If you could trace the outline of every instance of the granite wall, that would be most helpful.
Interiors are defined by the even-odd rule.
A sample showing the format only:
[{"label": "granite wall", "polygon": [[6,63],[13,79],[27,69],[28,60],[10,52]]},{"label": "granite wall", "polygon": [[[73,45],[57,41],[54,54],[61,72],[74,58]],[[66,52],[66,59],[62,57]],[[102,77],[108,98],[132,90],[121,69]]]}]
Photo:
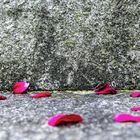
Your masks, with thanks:
[{"label": "granite wall", "polygon": [[36,89],[44,88],[51,89],[65,88],[82,89],[86,89],[94,86],[100,82],[111,82],[116,87],[121,89],[140,88],[140,0],[0,0],[0,89],[10,89],[11,85],[16,81],[22,80],[26,80],[31,83],[31,88]]}]

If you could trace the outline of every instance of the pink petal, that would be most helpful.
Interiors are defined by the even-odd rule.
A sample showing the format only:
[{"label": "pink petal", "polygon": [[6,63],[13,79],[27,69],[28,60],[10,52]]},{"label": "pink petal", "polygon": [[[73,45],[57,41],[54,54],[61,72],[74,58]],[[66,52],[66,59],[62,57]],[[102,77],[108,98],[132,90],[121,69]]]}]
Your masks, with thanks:
[{"label": "pink petal", "polygon": [[0,95],[0,100],[4,100],[8,98],[4,96],[2,96]]},{"label": "pink petal", "polygon": [[114,121],[119,122],[140,122],[140,116],[136,116],[128,114],[118,114],[114,116],[113,119]]},{"label": "pink petal", "polygon": [[29,85],[30,84],[23,81],[19,81],[21,82],[16,82],[12,88],[13,93],[18,94],[20,94],[24,92],[28,89]]},{"label": "pink petal", "polygon": [[61,124],[72,123],[76,123],[84,121],[83,120],[81,116],[77,114],[58,114],[54,116],[49,118],[48,120],[48,124],[52,126],[57,126]]},{"label": "pink petal", "polygon": [[132,111],[140,111],[140,106],[136,106],[136,107],[131,108]]},{"label": "pink petal", "polygon": [[49,92],[40,92],[31,94],[29,95],[33,98],[36,98],[47,97],[51,96],[51,93]]},{"label": "pink petal", "polygon": [[139,97],[140,96],[140,92],[132,92],[130,96],[133,97]]},{"label": "pink petal", "polygon": [[96,93],[99,94],[116,94],[118,92],[109,84],[102,84],[98,86],[95,90]]}]

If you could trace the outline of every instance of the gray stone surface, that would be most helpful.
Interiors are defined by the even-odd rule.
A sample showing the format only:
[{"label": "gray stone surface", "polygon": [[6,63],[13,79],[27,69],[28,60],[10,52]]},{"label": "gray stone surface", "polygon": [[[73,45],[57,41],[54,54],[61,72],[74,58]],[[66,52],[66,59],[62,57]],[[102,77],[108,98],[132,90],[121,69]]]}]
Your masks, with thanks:
[{"label": "gray stone surface", "polygon": [[[140,112],[131,112],[129,108],[139,104],[139,98],[131,98],[129,93],[122,94],[120,91],[118,95],[109,96],[105,96],[93,94],[87,94],[85,90],[80,96],[80,90],[77,95],[72,92],[54,92],[52,97],[46,98],[37,99],[33,99],[26,94],[22,95],[14,95],[10,93],[2,92],[1,91],[1,95],[4,95],[8,97],[8,99],[0,102],[0,139],[3,140],[48,140],[125,140],[139,140],[140,136],[140,123],[125,123],[121,124],[119,123],[115,123],[112,119],[113,116],[118,113],[129,113],[137,115],[140,115]],[[84,119],[83,123],[71,126],[55,127],[48,126],[47,119],[58,113],[77,113],[81,115]]]},{"label": "gray stone surface", "polygon": [[32,83],[32,88],[46,88],[50,89],[61,88],[87,88],[96,84],[100,81],[110,82],[115,86],[119,88],[136,88],[140,87],[139,83],[140,73],[140,26],[140,0],[0,0],[0,83],[0,87],[4,89],[9,89],[14,82],[20,80],[26,80]]}]

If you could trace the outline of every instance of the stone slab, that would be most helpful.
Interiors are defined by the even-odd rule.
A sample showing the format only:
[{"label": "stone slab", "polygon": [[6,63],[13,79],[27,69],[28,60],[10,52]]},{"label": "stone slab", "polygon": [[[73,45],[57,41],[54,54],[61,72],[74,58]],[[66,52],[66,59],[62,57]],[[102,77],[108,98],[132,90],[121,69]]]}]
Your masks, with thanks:
[{"label": "stone slab", "polygon": [[101,81],[104,82],[109,82],[118,88],[139,88],[140,70],[140,0],[121,0],[123,1],[107,0],[103,1],[99,0],[45,0],[0,0],[0,89],[10,89],[13,83],[20,80],[25,80],[31,83],[33,89],[45,88],[50,89],[62,89],[67,88],[80,89],[84,88],[85,89],[92,87]]}]

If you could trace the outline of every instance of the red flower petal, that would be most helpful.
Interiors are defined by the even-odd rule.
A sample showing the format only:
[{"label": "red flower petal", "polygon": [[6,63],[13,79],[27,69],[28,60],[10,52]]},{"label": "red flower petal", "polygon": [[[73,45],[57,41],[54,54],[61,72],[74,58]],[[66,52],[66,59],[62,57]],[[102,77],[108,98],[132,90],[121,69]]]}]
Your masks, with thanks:
[{"label": "red flower petal", "polygon": [[4,100],[8,98],[4,96],[2,96],[0,95],[0,100]]},{"label": "red flower petal", "polygon": [[118,92],[109,84],[102,84],[98,86],[95,90],[96,93],[99,94],[116,94]]},{"label": "red flower petal", "polygon": [[114,116],[113,119],[114,121],[119,122],[140,122],[140,116],[136,116],[128,114],[118,114]]},{"label": "red flower petal", "polygon": [[23,81],[19,81],[21,82],[16,82],[12,88],[13,93],[18,94],[20,94],[24,92],[28,89],[29,85],[30,84]]},{"label": "red flower petal", "polygon": [[133,97],[139,97],[140,96],[140,92],[132,92],[130,96]]},{"label": "red flower petal", "polygon": [[48,120],[48,124],[52,126],[57,126],[64,123],[64,124],[67,123],[76,123],[84,121],[83,120],[81,116],[77,114],[58,114],[54,116],[49,118]]},{"label": "red flower petal", "polygon": [[29,95],[33,98],[36,98],[47,97],[51,96],[51,93],[49,92],[40,92],[36,93],[33,93]]},{"label": "red flower petal", "polygon": [[140,111],[140,106],[136,106],[136,107],[131,108],[132,111]]}]

